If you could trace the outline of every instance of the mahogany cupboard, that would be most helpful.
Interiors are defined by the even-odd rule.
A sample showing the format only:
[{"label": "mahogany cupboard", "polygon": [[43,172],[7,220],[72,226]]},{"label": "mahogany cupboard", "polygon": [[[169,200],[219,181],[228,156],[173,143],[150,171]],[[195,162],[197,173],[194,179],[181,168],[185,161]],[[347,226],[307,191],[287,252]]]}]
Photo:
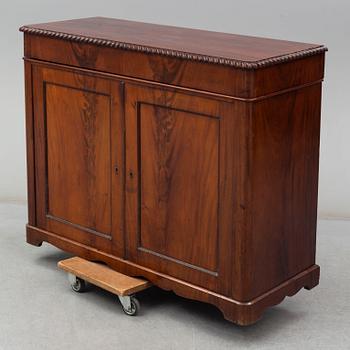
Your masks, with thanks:
[{"label": "mahogany cupboard", "polygon": [[171,290],[180,295],[216,305],[228,320],[246,326],[259,319],[265,309],[294,294],[303,287],[310,289],[319,283],[319,268],[315,263],[315,251],[321,88],[324,68],[324,46],[211,32],[103,18],[88,18],[21,27],[24,33],[25,63],[29,217],[26,241],[39,246],[44,241],[89,260],[100,261],[125,274],[145,277],[161,288]]}]

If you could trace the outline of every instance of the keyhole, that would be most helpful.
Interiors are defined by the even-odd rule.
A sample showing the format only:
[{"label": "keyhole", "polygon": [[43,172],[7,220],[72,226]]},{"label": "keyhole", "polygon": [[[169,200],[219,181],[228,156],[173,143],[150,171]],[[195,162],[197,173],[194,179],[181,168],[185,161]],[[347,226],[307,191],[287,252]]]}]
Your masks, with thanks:
[{"label": "keyhole", "polygon": [[134,174],[132,170],[130,170],[129,173],[130,178],[132,179],[134,176]]},{"label": "keyhole", "polygon": [[118,175],[119,171],[118,166],[115,166],[115,174]]}]

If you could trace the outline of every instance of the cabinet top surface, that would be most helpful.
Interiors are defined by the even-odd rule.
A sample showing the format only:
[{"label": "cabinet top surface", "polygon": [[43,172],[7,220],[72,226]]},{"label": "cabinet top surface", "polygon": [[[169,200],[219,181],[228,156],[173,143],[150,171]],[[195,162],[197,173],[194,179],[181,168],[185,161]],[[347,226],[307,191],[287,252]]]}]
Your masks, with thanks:
[{"label": "cabinet top surface", "polygon": [[85,18],[24,26],[19,29],[27,33],[52,37],[78,42],[83,42],[98,45],[176,57],[185,59],[233,66],[239,68],[254,69],[288,61],[324,52],[328,49],[322,45],[304,43],[248,36],[169,26],[100,17]]}]

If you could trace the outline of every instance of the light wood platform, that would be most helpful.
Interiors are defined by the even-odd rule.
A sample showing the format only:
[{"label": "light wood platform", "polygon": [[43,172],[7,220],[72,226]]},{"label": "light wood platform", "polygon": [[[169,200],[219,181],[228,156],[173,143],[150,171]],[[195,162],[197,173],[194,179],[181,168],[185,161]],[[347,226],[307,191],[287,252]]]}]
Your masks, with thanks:
[{"label": "light wood platform", "polygon": [[82,279],[119,296],[126,296],[143,290],[151,286],[151,283],[145,280],[140,279],[127,276],[109,268],[109,267],[102,264],[96,263],[77,257],[67,259],[58,262],[58,267]]}]

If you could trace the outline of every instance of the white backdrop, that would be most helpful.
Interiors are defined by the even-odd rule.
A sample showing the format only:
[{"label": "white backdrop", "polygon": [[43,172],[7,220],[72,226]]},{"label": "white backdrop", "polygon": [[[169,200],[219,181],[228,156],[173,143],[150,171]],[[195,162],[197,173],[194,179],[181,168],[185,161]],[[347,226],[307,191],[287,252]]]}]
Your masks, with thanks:
[{"label": "white backdrop", "polygon": [[227,32],[324,44],[329,48],[326,59],[326,73],[323,93],[319,201],[319,216],[324,217],[350,217],[350,134],[350,117],[346,104],[350,99],[349,81],[350,77],[350,24],[349,17],[350,9],[349,0],[311,0],[307,1],[257,0],[234,1],[230,0],[213,1],[203,0],[146,0],[101,0],[97,1],[79,0],[62,0],[58,1],[46,0],[34,0],[26,1],[13,0],[0,2],[0,42],[1,46],[0,61],[0,200],[26,201],[26,193],[23,71],[22,56],[22,35],[17,31],[20,25],[91,16],[104,16]]}]

